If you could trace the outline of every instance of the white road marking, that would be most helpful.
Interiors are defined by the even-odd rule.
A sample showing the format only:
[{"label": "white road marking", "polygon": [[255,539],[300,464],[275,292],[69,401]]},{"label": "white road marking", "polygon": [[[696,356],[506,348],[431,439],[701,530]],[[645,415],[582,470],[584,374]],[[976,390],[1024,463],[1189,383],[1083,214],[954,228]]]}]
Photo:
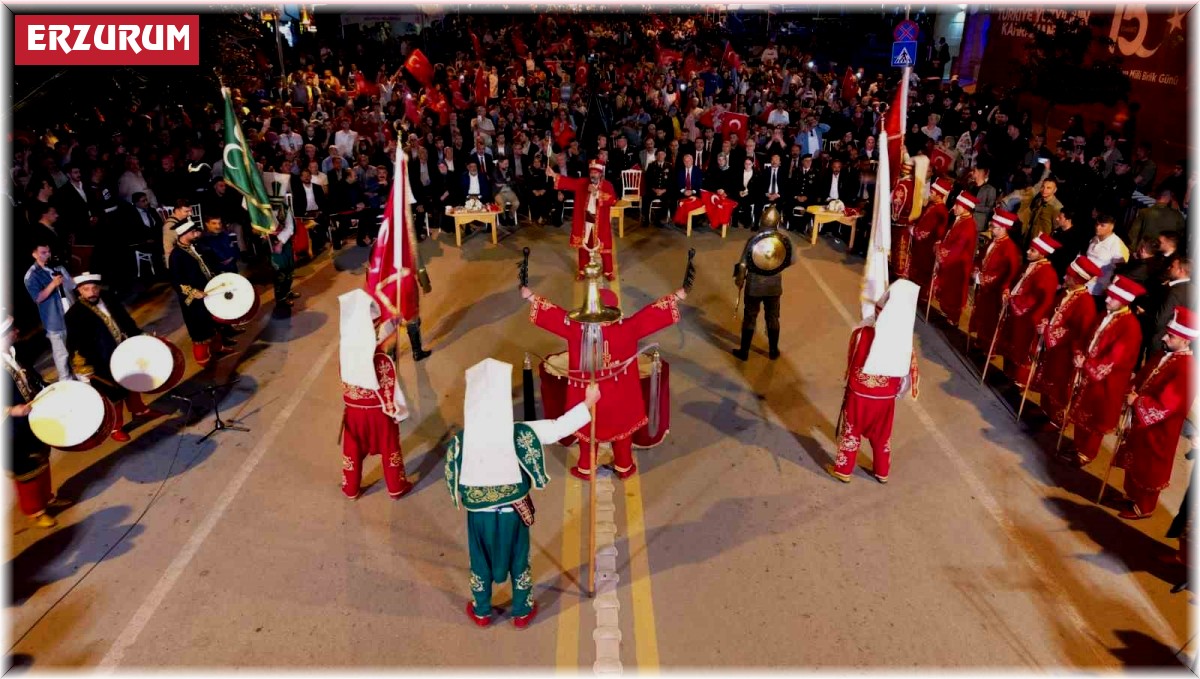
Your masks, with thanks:
[{"label": "white road marking", "polygon": [[98,665],[99,669],[112,672],[119,666],[127,650],[131,648],[197,553],[202,545],[229,507],[247,480],[264,457],[314,383],[321,375],[327,364],[338,348],[338,341],[330,343],[295,390],[283,409],[274,419],[270,428],[260,440],[217,500],[215,504],[175,558]]},{"label": "white road marking", "polygon": [[[1019,546],[1021,554],[1026,564],[1046,589],[1057,606],[1064,611],[1081,634],[1094,642],[1090,650],[1105,664],[1113,662],[1107,651],[1108,646],[1080,612],[1053,574],[1039,563],[988,487],[975,473],[961,455],[956,454],[954,447],[922,404],[911,399],[905,399],[945,457],[949,459],[982,507],[1000,527],[1008,541]],[[808,260],[802,257],[799,261],[847,324],[854,327],[858,322]],[[1147,601],[1139,585],[1136,591],[1141,595],[1136,603],[1147,615],[1147,621],[1163,641],[1174,638],[1171,627],[1156,608]]]}]

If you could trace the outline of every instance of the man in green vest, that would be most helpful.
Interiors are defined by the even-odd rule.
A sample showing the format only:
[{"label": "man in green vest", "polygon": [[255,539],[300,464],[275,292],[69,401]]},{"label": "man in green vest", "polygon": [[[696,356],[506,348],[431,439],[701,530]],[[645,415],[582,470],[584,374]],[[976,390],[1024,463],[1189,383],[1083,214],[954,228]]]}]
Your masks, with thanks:
[{"label": "man in green vest", "polygon": [[558,419],[514,423],[512,403],[512,365],[488,358],[467,370],[463,429],[449,443],[445,465],[445,479],[455,506],[468,510],[467,526],[472,598],[465,609],[471,620],[481,627],[489,625],[492,618],[491,592],[493,583],[503,583],[511,578],[513,585],[512,623],[519,629],[527,628],[537,613],[537,604],[530,599],[533,582],[529,562],[529,528],[534,522],[534,508],[529,496],[530,488],[544,488],[548,481],[542,442],[556,442],[591,422],[591,409],[601,397],[597,385],[589,386],[583,401]]}]

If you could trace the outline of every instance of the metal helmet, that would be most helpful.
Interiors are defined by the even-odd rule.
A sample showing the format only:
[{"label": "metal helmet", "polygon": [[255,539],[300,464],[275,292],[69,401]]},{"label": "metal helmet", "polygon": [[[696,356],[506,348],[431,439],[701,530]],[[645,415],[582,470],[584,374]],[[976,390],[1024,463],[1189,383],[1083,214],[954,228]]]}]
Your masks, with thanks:
[{"label": "metal helmet", "polygon": [[760,216],[759,226],[763,229],[776,229],[782,221],[782,217],[778,209],[774,204],[769,204]]}]

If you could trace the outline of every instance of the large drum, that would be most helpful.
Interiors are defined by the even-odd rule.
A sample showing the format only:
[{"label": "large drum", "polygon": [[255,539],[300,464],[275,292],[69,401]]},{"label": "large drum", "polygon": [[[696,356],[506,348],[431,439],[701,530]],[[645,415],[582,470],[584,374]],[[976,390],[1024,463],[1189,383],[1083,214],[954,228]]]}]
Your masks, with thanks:
[{"label": "large drum", "polygon": [[[568,363],[569,359],[567,351],[548,356],[539,366],[539,375],[544,417],[551,420],[566,413]],[[654,447],[662,442],[669,430],[670,418],[669,363],[660,356],[659,415],[657,430],[652,437],[648,424],[635,432],[632,438],[633,445],[642,448]],[[653,359],[649,356],[641,353],[638,357],[639,376],[645,407],[649,410]],[[558,441],[565,446],[574,445],[575,439],[573,435]]]},{"label": "large drum", "polygon": [[237,325],[251,321],[259,310],[259,298],[252,284],[245,277],[235,273],[222,273],[212,278],[205,288],[204,302],[207,309],[216,321],[226,324]]},{"label": "large drum", "polygon": [[51,447],[70,452],[85,451],[96,447],[106,440],[117,425],[117,414],[114,406],[89,384],[73,381],[66,381],[53,384],[38,394],[32,402],[29,423],[34,434],[37,438]]},{"label": "large drum", "polygon": [[113,378],[118,384],[129,391],[141,393],[158,393],[168,391],[179,383],[183,377],[186,363],[183,352],[169,340],[149,335],[141,335],[128,338],[115,349],[110,360],[110,371]]}]

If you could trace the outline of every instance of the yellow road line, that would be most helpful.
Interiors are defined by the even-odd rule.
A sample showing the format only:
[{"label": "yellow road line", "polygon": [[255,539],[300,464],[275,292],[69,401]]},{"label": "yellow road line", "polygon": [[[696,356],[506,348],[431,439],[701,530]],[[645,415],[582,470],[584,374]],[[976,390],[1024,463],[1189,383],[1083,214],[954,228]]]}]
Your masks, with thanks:
[{"label": "yellow road line", "polygon": [[645,534],[644,510],[639,472],[624,481],[625,489],[626,520],[628,529],[627,543],[630,551],[631,592],[633,607],[635,654],[638,673],[659,673],[659,657],[649,564]]},{"label": "yellow road line", "polygon": [[579,591],[579,584],[585,576],[582,575],[582,509],[583,503],[582,482],[572,476],[564,474],[564,507],[562,529],[561,563],[564,570],[560,578],[561,593],[559,599],[561,603],[557,621],[557,634],[555,663],[558,673],[576,673],[579,667],[580,611],[583,596]]}]

